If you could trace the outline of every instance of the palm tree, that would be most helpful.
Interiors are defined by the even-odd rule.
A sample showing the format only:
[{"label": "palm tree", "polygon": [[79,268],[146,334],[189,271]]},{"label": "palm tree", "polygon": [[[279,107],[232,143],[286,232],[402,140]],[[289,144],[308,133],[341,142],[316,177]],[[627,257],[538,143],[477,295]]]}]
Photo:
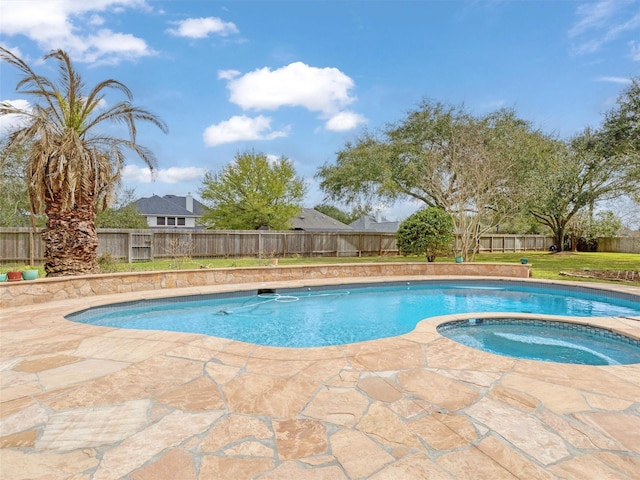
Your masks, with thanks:
[{"label": "palm tree", "polygon": [[[156,163],[153,153],[136,143],[136,121],[149,121],[166,133],[166,124],[151,112],[131,104],[132,94],[124,84],[112,79],[102,81],[87,93],[80,76],[74,69],[68,54],[61,50],[54,50],[43,58],[58,60],[59,79],[56,83],[35,73],[25,62],[9,51],[0,46],[0,59],[17,68],[23,74],[16,86],[16,92],[27,96],[33,101],[31,107],[19,108],[7,102],[0,103],[0,115],[18,115],[23,121],[9,136],[0,162],[5,162],[10,152],[28,144],[26,175],[32,212],[47,214],[47,223],[43,236],[45,243],[45,270],[48,276],[57,276],[96,273],[99,269],[96,256],[98,241],[95,223],[96,212],[107,206],[115,187],[119,184],[125,160],[124,149],[132,149],[152,170]],[[128,139],[111,136],[98,131],[100,126],[110,122],[125,124],[128,128]],[[114,89],[124,94],[127,99],[103,110],[106,89]]]}]

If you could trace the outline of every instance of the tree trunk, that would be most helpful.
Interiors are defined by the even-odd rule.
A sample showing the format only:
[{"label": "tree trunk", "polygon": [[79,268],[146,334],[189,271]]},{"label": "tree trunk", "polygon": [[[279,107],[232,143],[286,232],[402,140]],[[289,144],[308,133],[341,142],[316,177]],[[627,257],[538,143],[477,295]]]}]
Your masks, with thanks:
[{"label": "tree trunk", "polygon": [[56,198],[47,198],[46,213],[48,217],[47,226],[43,234],[45,245],[44,257],[45,261],[45,272],[48,277],[78,275],[96,273],[100,272],[97,259],[98,238],[95,223],[95,210],[92,197],[83,197],[76,207],[66,211],[61,208],[62,203]]},{"label": "tree trunk", "polygon": [[557,225],[556,229],[555,230],[555,240],[557,248],[557,252],[562,252],[564,249],[564,226],[562,225]]}]

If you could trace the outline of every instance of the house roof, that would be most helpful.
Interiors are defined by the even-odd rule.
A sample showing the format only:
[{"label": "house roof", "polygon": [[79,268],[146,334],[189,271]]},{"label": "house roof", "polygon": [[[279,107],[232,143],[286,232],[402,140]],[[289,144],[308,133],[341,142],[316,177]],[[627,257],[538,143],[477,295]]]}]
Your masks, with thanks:
[{"label": "house roof", "polygon": [[151,197],[145,197],[139,199],[133,202],[140,214],[145,215],[177,216],[186,217],[198,217],[202,215],[207,208],[197,200],[193,198],[193,212],[186,208],[187,196],[166,195],[162,197],[155,195]]},{"label": "house roof", "polygon": [[349,231],[353,230],[351,227],[332,218],[312,208],[303,208],[300,214],[291,220],[292,228],[296,230],[313,231]]},{"label": "house roof", "polygon": [[381,216],[367,215],[362,216],[350,224],[353,230],[367,232],[379,232],[396,233],[401,222],[397,221],[390,221]]}]

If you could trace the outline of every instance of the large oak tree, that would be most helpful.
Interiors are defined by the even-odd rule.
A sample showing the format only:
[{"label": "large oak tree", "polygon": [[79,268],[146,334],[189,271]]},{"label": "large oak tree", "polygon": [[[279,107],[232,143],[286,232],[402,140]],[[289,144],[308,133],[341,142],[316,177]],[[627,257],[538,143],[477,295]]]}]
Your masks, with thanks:
[{"label": "large oak tree", "polygon": [[402,121],[388,126],[379,133],[365,132],[354,141],[350,142],[338,153],[336,163],[323,165],[317,173],[321,187],[328,198],[348,203],[371,203],[375,200],[390,201],[411,198],[419,200],[429,207],[439,207],[451,215],[458,238],[458,248],[465,258],[477,250],[479,237],[519,208],[517,185],[531,156],[539,154],[538,144],[546,142],[546,138],[509,110],[499,110],[483,116],[474,116],[463,107],[425,100]]},{"label": "large oak tree", "polygon": [[[567,142],[557,143],[554,150],[545,155],[534,158],[523,186],[528,210],[537,220],[551,229],[559,250],[564,249],[567,227],[576,214],[583,211],[593,212],[594,206],[600,202],[618,199],[622,197],[640,199],[640,79],[636,78],[620,96],[615,107],[606,114],[602,127],[597,130],[587,129]],[[572,248],[577,248],[574,240]]]}]

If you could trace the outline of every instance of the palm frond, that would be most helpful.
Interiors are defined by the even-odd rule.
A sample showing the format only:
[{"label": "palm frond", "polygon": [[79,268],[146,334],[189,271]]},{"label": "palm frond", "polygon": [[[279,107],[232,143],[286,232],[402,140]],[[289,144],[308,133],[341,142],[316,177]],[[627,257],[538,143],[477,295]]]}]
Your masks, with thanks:
[{"label": "palm frond", "polygon": [[[8,136],[3,159],[8,150],[30,142],[27,164],[29,194],[34,211],[53,209],[73,210],[80,202],[105,203],[120,181],[125,162],[124,149],[134,151],[152,170],[157,163],[152,151],[136,143],[137,121],[150,122],[167,133],[167,126],[161,119],[149,111],[132,105],[132,92],[122,83],[112,79],[101,81],[85,94],[82,79],[75,70],[68,54],[61,50],[54,50],[43,58],[58,61],[58,77],[55,83],[44,77],[37,75],[26,63],[4,48],[0,47],[0,59],[17,68],[23,76],[18,83],[19,92],[36,99],[27,111],[4,102],[0,104],[0,115],[18,114],[26,115],[27,121]],[[129,134],[127,139],[98,133],[99,127],[107,122],[126,125]],[[107,89],[123,93],[127,99],[102,112],[97,111]]]},{"label": "palm frond", "polygon": [[[52,98],[54,98],[55,88],[54,84],[45,77],[37,75],[24,61],[7,49],[0,47],[0,60],[4,61],[17,68],[23,74],[23,78],[17,83],[16,90],[21,93],[43,98],[53,108]],[[24,91],[22,89],[26,85],[33,89]]]}]

